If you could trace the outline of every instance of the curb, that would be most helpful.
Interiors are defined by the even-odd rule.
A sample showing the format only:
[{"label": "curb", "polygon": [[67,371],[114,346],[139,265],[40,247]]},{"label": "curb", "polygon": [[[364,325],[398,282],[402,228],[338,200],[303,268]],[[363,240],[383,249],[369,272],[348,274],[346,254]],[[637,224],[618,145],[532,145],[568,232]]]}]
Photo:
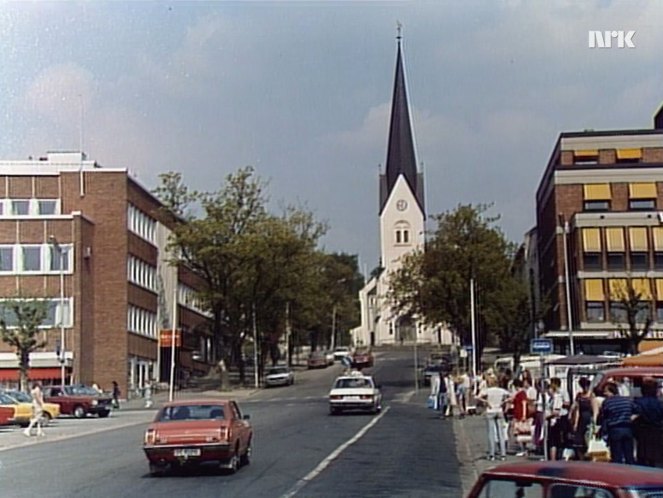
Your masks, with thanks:
[{"label": "curb", "polygon": [[456,451],[460,466],[459,472],[460,474],[463,497],[468,495],[473,485],[478,478],[480,473],[475,460],[472,455],[465,426],[460,419],[453,418],[453,428],[455,439]]}]

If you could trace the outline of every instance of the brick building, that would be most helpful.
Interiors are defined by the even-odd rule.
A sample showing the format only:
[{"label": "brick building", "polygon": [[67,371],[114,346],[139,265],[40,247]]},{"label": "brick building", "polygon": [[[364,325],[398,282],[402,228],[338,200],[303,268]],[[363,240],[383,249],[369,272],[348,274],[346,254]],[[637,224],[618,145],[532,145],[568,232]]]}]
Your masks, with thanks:
[{"label": "brick building", "polygon": [[[608,350],[625,352],[627,347],[619,330],[625,328],[624,309],[619,300],[626,288],[632,287],[649,306],[654,323],[649,340],[663,339],[663,113],[659,110],[653,129],[562,133],[557,141],[536,194],[538,270],[541,294],[548,298],[548,311],[544,319],[546,335],[554,338],[556,351],[569,353],[570,345],[569,320],[576,353],[601,353]],[[567,266],[570,310],[567,306],[566,277]],[[568,249],[565,263],[565,244]]]},{"label": "brick building", "polygon": [[[47,299],[49,312],[40,337],[47,346],[31,355],[30,377],[49,383],[61,383],[61,357],[65,365],[67,382],[96,383],[108,390],[115,379],[124,393],[143,386],[150,377],[168,381],[170,349],[158,339],[160,329],[172,328],[173,298],[177,295],[177,326],[183,331],[181,348],[177,348],[178,377],[206,371],[215,358],[209,327],[210,317],[198,307],[195,292],[205,284],[182,265],[176,269],[166,248],[173,221],[167,216],[158,200],[122,168],[103,168],[80,153],[49,153],[46,157],[21,161],[0,161],[0,299]],[[13,384],[18,377],[16,353],[0,342],[0,384]],[[60,340],[64,328],[64,345]]]}]

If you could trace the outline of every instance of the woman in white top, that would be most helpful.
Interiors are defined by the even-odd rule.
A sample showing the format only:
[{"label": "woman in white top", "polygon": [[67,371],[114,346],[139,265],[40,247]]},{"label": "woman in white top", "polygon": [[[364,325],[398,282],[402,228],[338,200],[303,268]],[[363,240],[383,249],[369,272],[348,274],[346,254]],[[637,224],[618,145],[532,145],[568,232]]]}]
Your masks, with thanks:
[{"label": "woman in white top", "polygon": [[487,387],[479,393],[479,397],[486,406],[485,414],[487,419],[487,430],[489,445],[489,460],[495,460],[495,453],[496,449],[495,445],[496,439],[499,443],[500,449],[500,460],[505,460],[506,456],[506,442],[503,427],[505,419],[503,409],[504,402],[509,398],[509,392],[503,388],[497,387],[497,379],[494,377],[487,377]]}]

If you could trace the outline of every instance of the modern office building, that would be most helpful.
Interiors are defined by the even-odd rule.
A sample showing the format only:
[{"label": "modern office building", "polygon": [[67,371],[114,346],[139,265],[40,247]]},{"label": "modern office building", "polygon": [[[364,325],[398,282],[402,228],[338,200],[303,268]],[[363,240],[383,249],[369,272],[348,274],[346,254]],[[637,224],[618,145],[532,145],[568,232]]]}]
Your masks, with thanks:
[{"label": "modern office building", "polygon": [[[159,340],[160,330],[172,328],[173,300],[177,294],[177,327],[182,330],[181,347],[177,348],[178,377],[205,372],[216,357],[209,329],[210,318],[198,305],[195,292],[205,284],[183,265],[174,266],[167,245],[174,219],[164,211],[159,201],[123,168],[106,168],[86,159],[85,154],[57,152],[40,158],[21,161],[0,161],[0,299],[43,299],[48,301],[48,316],[40,336],[45,346],[30,356],[30,378],[60,384],[63,361],[67,383],[96,383],[108,390],[116,380],[124,393],[143,386],[150,379],[168,380],[170,357],[169,342]],[[0,342],[0,383],[11,384],[18,380],[17,355]],[[4,316],[11,324],[12,316]]]},{"label": "modern office building", "polygon": [[[538,267],[541,297],[545,307],[544,331],[547,336],[553,338],[558,352],[570,352],[572,342],[576,353],[600,353],[610,350],[625,352],[628,348],[622,332],[626,329],[625,312],[621,297],[631,288],[649,308],[649,316],[653,319],[652,330],[643,346],[648,347],[656,340],[663,339],[663,112],[658,111],[653,129],[645,129],[562,133],[556,143],[536,193]],[[641,312],[639,319],[643,324],[648,313]]]}]

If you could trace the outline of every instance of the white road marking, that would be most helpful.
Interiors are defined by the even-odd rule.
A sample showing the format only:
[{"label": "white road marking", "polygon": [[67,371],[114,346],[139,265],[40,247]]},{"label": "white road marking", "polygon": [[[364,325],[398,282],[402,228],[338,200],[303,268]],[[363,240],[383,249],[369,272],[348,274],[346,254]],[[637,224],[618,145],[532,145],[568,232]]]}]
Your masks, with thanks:
[{"label": "white road marking", "polygon": [[362,437],[389,411],[390,407],[386,407],[381,414],[375,417],[354,436],[349,440],[344,443],[335,450],[328,456],[314,469],[308,474],[297,482],[292,489],[282,496],[282,498],[290,498],[294,496],[307,484],[315,478],[329,466],[343,451],[356,442]]},{"label": "white road marking", "polygon": [[397,395],[393,401],[397,403],[407,404],[407,403],[411,402],[412,397],[415,395],[416,391],[412,391],[400,393]]}]

